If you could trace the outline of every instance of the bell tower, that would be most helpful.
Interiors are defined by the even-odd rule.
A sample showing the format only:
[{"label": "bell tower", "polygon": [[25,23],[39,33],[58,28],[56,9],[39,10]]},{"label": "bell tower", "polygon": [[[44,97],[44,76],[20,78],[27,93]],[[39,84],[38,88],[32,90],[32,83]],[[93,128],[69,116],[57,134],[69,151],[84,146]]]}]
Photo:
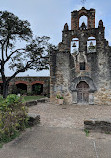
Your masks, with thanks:
[{"label": "bell tower", "polygon": [[82,9],[78,11],[76,10],[72,12],[71,13],[71,30],[78,30],[79,28],[79,20],[81,16],[86,16],[88,18],[88,22],[87,23],[88,29],[93,28],[95,28],[95,9],[92,9],[92,8],[89,10],[88,10],[83,7],[82,8]]}]

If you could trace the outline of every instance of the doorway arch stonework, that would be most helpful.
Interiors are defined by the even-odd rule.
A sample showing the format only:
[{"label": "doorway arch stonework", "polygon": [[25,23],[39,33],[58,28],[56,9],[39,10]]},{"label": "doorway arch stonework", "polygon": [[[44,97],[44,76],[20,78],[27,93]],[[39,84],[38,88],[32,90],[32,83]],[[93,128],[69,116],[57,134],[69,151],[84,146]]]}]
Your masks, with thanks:
[{"label": "doorway arch stonework", "polygon": [[[82,95],[82,97],[86,95],[88,97],[87,102],[87,103],[92,104],[94,104],[94,92],[97,91],[96,87],[93,81],[90,77],[86,76],[79,76],[81,77],[76,77],[71,83],[70,88],[72,95],[72,103],[77,104],[78,102],[78,95]],[[80,83],[84,85],[78,85],[80,84]],[[86,83],[85,85],[82,83]],[[86,85],[86,89],[84,89],[85,87]],[[83,86],[83,89],[81,89],[82,87]],[[80,90],[79,88],[78,90],[79,87],[80,86]],[[79,90],[79,92],[77,91]],[[86,94],[85,92],[86,90]]]}]

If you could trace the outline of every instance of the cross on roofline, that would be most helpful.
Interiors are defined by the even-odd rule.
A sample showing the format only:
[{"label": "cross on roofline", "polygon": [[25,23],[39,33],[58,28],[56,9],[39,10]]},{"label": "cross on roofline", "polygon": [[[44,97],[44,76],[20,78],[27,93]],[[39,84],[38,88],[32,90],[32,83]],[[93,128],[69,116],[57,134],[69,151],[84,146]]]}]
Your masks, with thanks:
[{"label": "cross on roofline", "polygon": [[83,5],[84,7],[86,0],[81,0],[81,2]]}]

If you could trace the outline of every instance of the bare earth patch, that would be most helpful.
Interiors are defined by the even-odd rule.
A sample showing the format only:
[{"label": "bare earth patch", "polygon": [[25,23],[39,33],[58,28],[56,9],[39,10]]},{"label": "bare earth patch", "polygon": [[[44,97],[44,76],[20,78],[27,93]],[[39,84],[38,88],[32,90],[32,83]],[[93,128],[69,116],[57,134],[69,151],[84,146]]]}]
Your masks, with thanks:
[{"label": "bare earth patch", "polygon": [[29,108],[29,112],[34,113],[36,113],[40,115],[41,119],[41,124],[42,126],[57,127],[62,127],[77,128],[82,129],[84,126],[84,120],[92,118],[111,118],[111,106],[103,105],[99,106],[95,105],[59,105],[51,103],[40,103],[35,106],[33,106]]}]

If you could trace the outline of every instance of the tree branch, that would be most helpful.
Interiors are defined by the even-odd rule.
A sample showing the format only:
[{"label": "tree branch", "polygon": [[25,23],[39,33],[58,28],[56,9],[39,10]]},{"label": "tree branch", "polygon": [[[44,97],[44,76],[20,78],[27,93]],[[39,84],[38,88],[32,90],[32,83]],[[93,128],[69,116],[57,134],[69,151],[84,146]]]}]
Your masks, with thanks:
[{"label": "tree branch", "polygon": [[1,47],[2,51],[1,54],[2,52],[2,60],[4,63],[4,44],[2,44],[2,49]]},{"label": "tree branch", "polygon": [[9,37],[7,37],[6,49],[6,58],[8,55],[7,53],[8,49],[9,41]]},{"label": "tree branch", "polygon": [[26,50],[24,49],[16,49],[16,50],[12,52],[8,57],[7,55],[7,59],[3,62],[5,63],[9,60],[14,53],[18,52],[18,54],[20,50]]},{"label": "tree branch", "polygon": [[9,83],[17,74],[21,72],[25,72],[26,70],[26,69],[30,68],[31,65],[33,61],[28,61],[25,67],[21,69],[16,71],[12,76],[8,78],[7,82]]}]

